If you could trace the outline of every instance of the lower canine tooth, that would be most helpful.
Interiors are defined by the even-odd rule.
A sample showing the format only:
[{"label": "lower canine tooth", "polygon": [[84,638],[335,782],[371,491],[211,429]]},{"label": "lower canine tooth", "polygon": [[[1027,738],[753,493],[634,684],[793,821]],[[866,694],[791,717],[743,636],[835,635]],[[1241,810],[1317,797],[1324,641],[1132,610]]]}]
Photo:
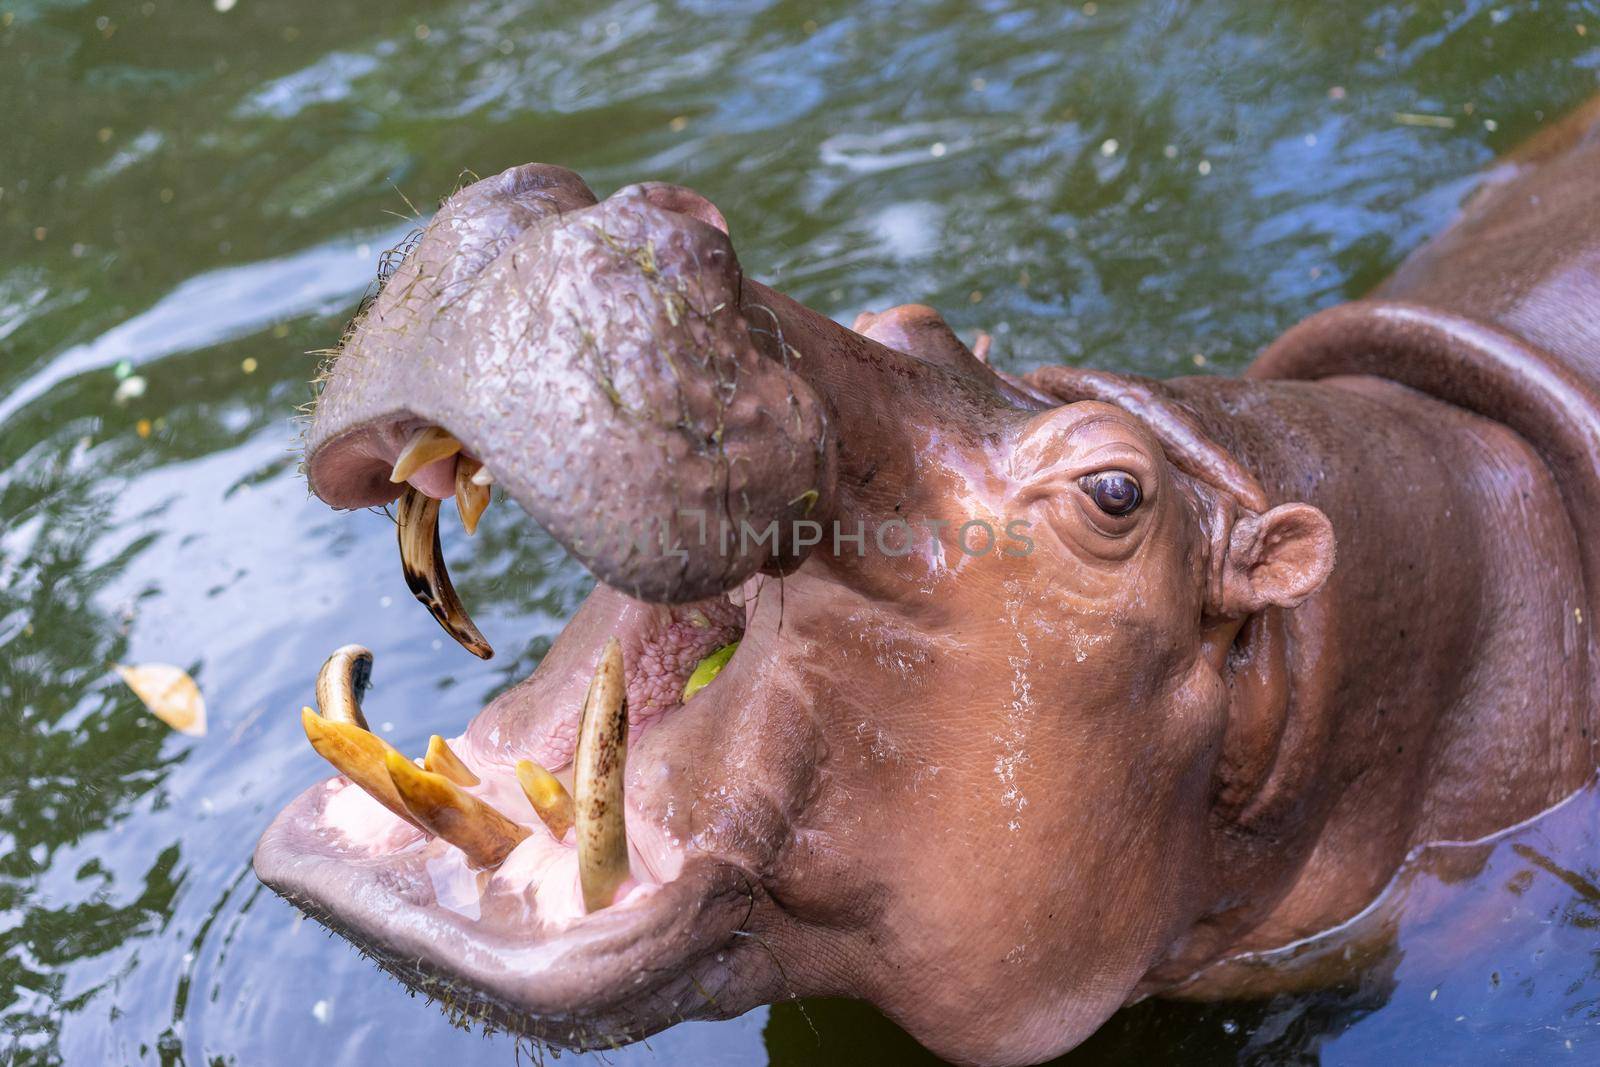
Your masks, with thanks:
[{"label": "lower canine tooth", "polygon": [[480,462],[463,456],[457,463],[455,478],[455,498],[464,527],[469,535],[474,534],[481,516],[491,501],[491,490],[488,484],[478,482],[475,477],[482,469]]},{"label": "lower canine tooth", "polygon": [[426,606],[443,628],[467,650],[481,659],[489,659],[494,652],[466,613],[450,581],[443,559],[438,532],[439,501],[408,485],[401,497],[398,508],[398,539],[405,581],[416,598]]},{"label": "lower canine tooth", "polygon": [[393,785],[411,816],[426,830],[462,850],[471,865],[481,869],[497,867],[514,848],[530,834],[528,830],[507,818],[489,805],[465,792],[443,775],[421,769],[398,752],[392,751],[386,755],[386,768]]},{"label": "lower canine tooth", "polygon": [[364,730],[369,729],[361,708],[361,701],[370,683],[373,655],[366,647],[352,644],[340,648],[330,655],[319,671],[316,682],[316,699],[321,715],[332,722],[348,723]]},{"label": "lower canine tooth", "polygon": [[614,637],[606,645],[586,696],[574,760],[575,786],[575,818],[580,882],[586,911],[592,912],[611,905],[618,888],[630,875],[624,813],[624,784],[628,719],[622,653]]},{"label": "lower canine tooth", "polygon": [[531,761],[521,759],[516,766],[516,775],[526,798],[557,841],[561,841],[574,823],[574,804],[571,796],[559,780],[545,768]]},{"label": "lower canine tooth", "polygon": [[309,741],[317,752],[352,782],[396,815],[419,829],[426,829],[411,815],[394,786],[386,766],[386,759],[390,754],[405,759],[383,740],[355,724],[327,719],[307,707],[302,709],[302,724]]},{"label": "lower canine tooth", "polygon": [[475,786],[480,784],[481,779],[463,763],[441,736],[435,734],[431,736],[427,751],[424,758],[424,768],[430,772],[442,775],[458,785],[465,786]]},{"label": "lower canine tooth", "polygon": [[461,443],[446,431],[438,427],[430,426],[415,431],[404,446],[391,472],[391,483],[406,482],[415,472],[428,464],[455,454],[461,450]]}]

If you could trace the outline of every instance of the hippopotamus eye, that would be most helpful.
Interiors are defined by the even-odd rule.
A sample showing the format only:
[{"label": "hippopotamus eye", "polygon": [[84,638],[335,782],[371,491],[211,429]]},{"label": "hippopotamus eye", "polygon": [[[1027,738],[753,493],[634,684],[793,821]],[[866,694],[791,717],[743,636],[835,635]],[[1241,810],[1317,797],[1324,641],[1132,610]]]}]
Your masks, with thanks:
[{"label": "hippopotamus eye", "polygon": [[1096,472],[1083,478],[1080,483],[1085,492],[1089,494],[1098,508],[1106,514],[1119,517],[1128,515],[1136,509],[1142,501],[1142,491],[1136,478],[1127,472],[1118,470]]}]

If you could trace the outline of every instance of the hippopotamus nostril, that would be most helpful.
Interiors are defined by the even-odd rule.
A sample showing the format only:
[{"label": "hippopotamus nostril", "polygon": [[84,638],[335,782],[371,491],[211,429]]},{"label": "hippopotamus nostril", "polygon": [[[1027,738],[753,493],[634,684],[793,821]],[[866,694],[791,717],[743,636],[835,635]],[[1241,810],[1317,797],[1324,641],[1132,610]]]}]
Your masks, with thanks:
[{"label": "hippopotamus nostril", "polygon": [[[685,187],[663,182],[646,182],[627,186],[617,192],[616,197],[638,197],[660,208],[694,218],[721,231],[725,235],[731,235],[725,218],[718,208],[703,196]],[[721,248],[713,248],[712,256],[722,256]]]}]

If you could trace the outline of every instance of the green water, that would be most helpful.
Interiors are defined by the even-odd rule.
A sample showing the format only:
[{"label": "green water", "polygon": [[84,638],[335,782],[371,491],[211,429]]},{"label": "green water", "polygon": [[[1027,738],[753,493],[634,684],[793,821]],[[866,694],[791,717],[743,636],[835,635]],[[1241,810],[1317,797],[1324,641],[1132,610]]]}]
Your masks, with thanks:
[{"label": "green water", "polygon": [[[389,522],[380,515],[336,516],[308,497],[296,471],[296,424],[317,359],[372,278],[379,255],[462,179],[533,159],[574,166],[601,192],[650,177],[693,185],[722,207],[747,270],[846,322],[859,309],[913,300],[939,305],[961,331],[993,330],[997,363],[1014,370],[1065,360],[1159,374],[1235,371],[1277,333],[1312,310],[1362,293],[1449,215],[1476,170],[1600,84],[1600,2],[1418,3],[1372,7],[1328,2],[960,3],[370,3],[0,0],[0,923],[0,1063],[513,1063],[512,1041],[462,1032],[255,883],[249,850],[272,813],[322,773],[296,723],[323,655],[352,639],[377,651],[373,717],[404,750],[457,728],[491,695],[531,670],[588,581],[514,509],[492,508],[474,543],[446,542],[463,595],[502,655],[485,665],[448,646],[402,585]],[[1597,854],[1584,834],[1540,842],[1537,828],[1463,879],[1476,899],[1514,901],[1529,920],[1449,967],[1430,971],[1408,925],[1356,985],[1253,1005],[1141,1005],[1120,1014],[1069,1062],[1592,1061],[1599,999]],[[605,1063],[836,1064],[914,1058],[915,1045],[865,1007],[816,1002],[676,1028]],[[170,661],[192,670],[210,701],[211,732],[199,741],[168,732],[107,671],[117,662]]]}]

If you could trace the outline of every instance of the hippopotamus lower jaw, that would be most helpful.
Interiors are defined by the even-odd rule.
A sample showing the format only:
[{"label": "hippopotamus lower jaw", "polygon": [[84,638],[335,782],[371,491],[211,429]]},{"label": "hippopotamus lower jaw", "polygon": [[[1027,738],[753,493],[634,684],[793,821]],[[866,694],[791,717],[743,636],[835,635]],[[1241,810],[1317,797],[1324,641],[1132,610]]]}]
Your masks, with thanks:
[{"label": "hippopotamus lower jaw", "polygon": [[410,987],[442,1002],[464,1017],[572,1047],[599,1047],[648,1035],[674,1019],[695,1017],[709,1010],[699,990],[729,988],[727,959],[714,953],[727,944],[749,910],[748,877],[736,866],[699,856],[685,863],[676,876],[645,895],[565,925],[553,924],[540,935],[535,917],[519,903],[515,875],[499,874],[471,906],[443,897],[451,880],[470,884],[472,871],[439,874],[440,858],[419,847],[399,852],[373,852],[330,845],[326,796],[306,794],[279,818],[299,824],[273,831],[254,857],[259,876],[299,909],[345,936]]},{"label": "hippopotamus lower jaw", "polygon": [[[724,598],[674,606],[645,604],[600,586],[574,618],[533,676],[493,701],[449,747],[478,782],[461,791],[514,821],[527,835],[492,867],[478,863],[449,826],[411,826],[353,781],[338,776],[311,787],[277,817],[260,842],[254,860],[257,875],[302,910],[349,938],[392,973],[473,1018],[572,1047],[601,1047],[646,1035],[680,1019],[740,1012],[773,995],[775,976],[764,954],[737,940],[762,898],[760,875],[790,831],[787,815],[799,810],[809,777],[787,746],[804,733],[793,721],[755,723],[742,709],[756,707],[771,637],[745,630],[745,618]],[[575,759],[585,688],[610,639],[618,640],[626,668],[629,719],[625,801],[626,875],[608,906],[586,905],[580,825],[557,834],[535,816],[519,784],[517,765],[527,759],[549,769],[582,804],[584,793]],[[688,702],[682,696],[691,671],[708,650],[737,642],[741,651]],[[719,767],[734,761],[765,785],[755,808]]]}]

